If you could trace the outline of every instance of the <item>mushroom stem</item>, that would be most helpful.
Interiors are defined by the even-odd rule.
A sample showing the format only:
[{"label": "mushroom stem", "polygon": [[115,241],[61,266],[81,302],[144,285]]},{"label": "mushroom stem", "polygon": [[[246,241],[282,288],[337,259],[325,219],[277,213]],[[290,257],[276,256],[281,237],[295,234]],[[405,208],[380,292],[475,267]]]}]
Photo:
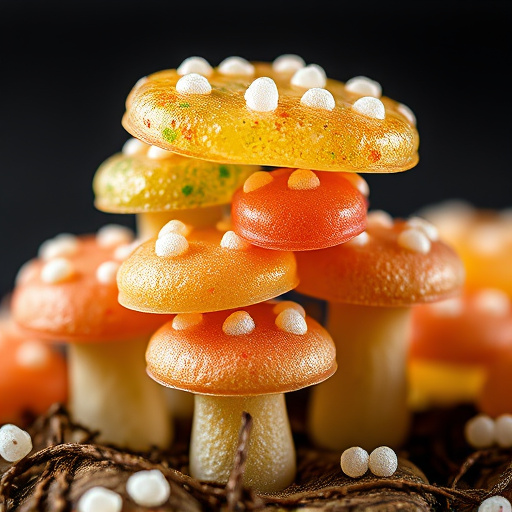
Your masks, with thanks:
[{"label": "mushroom stem", "polygon": [[330,303],[328,307],[327,329],[335,342],[338,366],[337,372],[326,381],[312,388],[309,416],[309,429],[312,440],[318,446],[334,450],[343,450],[353,446],[359,446],[369,451],[379,446],[399,447],[408,434],[410,415],[407,404],[407,368],[406,364],[411,314],[411,307],[375,307]]},{"label": "mushroom stem", "polygon": [[249,449],[244,473],[243,484],[260,492],[272,492],[280,490],[292,483],[296,472],[295,450],[286,409],[284,394],[274,394],[249,397],[234,397],[195,395],[195,407],[191,438],[190,457],[190,470],[192,476],[201,480],[225,484],[228,480],[233,464],[243,412],[249,412],[253,418]]},{"label": "mushroom stem", "polygon": [[163,388],[148,377],[145,370],[145,351],[148,339],[137,339],[123,342],[99,343],[73,343],[69,345],[70,399],[70,410],[74,421],[82,424],[90,429],[99,431],[98,441],[136,450],[147,450],[154,446],[164,448],[170,445],[172,438],[172,428]]}]

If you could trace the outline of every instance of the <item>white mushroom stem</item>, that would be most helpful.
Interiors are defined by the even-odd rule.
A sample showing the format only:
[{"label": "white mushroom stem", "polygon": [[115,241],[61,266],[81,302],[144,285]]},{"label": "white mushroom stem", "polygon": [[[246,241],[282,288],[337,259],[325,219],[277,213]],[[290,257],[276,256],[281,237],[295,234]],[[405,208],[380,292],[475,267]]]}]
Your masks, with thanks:
[{"label": "white mushroom stem", "polygon": [[343,450],[353,446],[359,446],[369,451],[381,445],[399,447],[408,434],[410,415],[407,405],[407,368],[406,364],[411,314],[411,308],[374,307],[329,303],[327,329],[335,342],[338,366],[336,373],[326,381],[312,388],[309,416],[309,429],[313,442],[318,446],[334,450]]},{"label": "white mushroom stem", "polygon": [[170,445],[173,433],[163,388],[147,376],[145,369],[145,352],[148,342],[147,338],[134,340],[105,343],[72,343],[69,347],[70,399],[69,405],[73,420],[101,433],[98,441],[138,450],[146,450],[154,446],[165,448]]},{"label": "white mushroom stem", "polygon": [[293,482],[296,471],[296,460],[293,440],[286,409],[285,398],[283,394],[249,397],[223,397],[200,395],[195,395],[195,407],[191,438],[190,457],[190,470],[192,476],[201,480],[225,484],[233,467],[234,459],[243,411],[248,412],[253,417],[253,424],[250,436],[250,442],[243,483],[260,492],[273,492],[283,489]]}]

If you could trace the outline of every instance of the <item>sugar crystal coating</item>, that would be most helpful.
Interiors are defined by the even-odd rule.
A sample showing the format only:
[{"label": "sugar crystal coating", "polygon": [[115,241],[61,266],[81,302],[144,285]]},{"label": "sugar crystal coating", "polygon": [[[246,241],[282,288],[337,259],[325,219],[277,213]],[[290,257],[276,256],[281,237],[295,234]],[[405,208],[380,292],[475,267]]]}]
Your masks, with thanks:
[{"label": "sugar crystal coating", "polygon": [[221,74],[230,76],[235,75],[254,76],[254,66],[248,61],[240,57],[235,56],[233,57],[229,57],[225,59],[219,64],[218,69]]},{"label": "sugar crystal coating", "polygon": [[477,449],[486,448],[492,446],[495,441],[495,425],[494,421],[490,416],[483,414],[479,414],[467,421],[464,430],[464,436],[469,445]]},{"label": "sugar crystal coating", "polygon": [[132,242],[134,237],[133,231],[127,227],[115,224],[108,224],[101,227],[97,232],[97,242],[100,247],[114,247],[118,245]]},{"label": "sugar crystal coating", "polygon": [[300,335],[304,335],[307,331],[307,325],[305,319],[300,312],[293,308],[287,308],[280,312],[277,316],[275,322],[276,326],[281,330],[290,333]]},{"label": "sugar crystal coating", "polygon": [[364,76],[358,76],[350,79],[345,83],[345,87],[347,91],[359,94],[363,96],[369,96],[371,97],[380,98],[382,94],[382,89],[379,83]]},{"label": "sugar crystal coating", "polygon": [[80,498],[77,505],[78,512],[121,512],[123,505],[123,501],[120,495],[113,491],[100,486],[96,486],[87,490]]},{"label": "sugar crystal coating", "polygon": [[291,80],[292,85],[300,87],[309,89],[314,88],[324,88],[327,82],[326,77],[325,71],[319,66],[315,64],[312,64],[297,70],[293,76]]},{"label": "sugar crystal coating", "polygon": [[328,90],[321,88],[312,88],[307,90],[304,94],[301,99],[301,104],[309,107],[322,109],[329,110],[333,110],[335,106],[335,101],[333,96]]},{"label": "sugar crystal coating", "polygon": [[22,459],[28,455],[32,449],[32,441],[29,433],[12,424],[5,424],[0,429],[0,457],[9,462],[16,462]]},{"label": "sugar crystal coating", "polygon": [[191,232],[191,228],[181,221],[176,219],[173,219],[166,223],[160,230],[158,234],[158,238],[162,237],[169,233],[173,233],[181,235],[185,237]]},{"label": "sugar crystal coating", "polygon": [[392,227],[394,222],[392,216],[388,213],[383,210],[373,210],[368,213],[367,218],[367,222],[369,226],[374,225],[379,225],[385,227]]},{"label": "sugar crystal coating", "polygon": [[42,342],[29,340],[22,343],[18,348],[16,352],[16,361],[21,367],[30,368],[41,368],[45,366],[49,363],[50,356],[49,349]]},{"label": "sugar crystal coating", "polygon": [[156,240],[155,245],[155,251],[158,257],[175,257],[180,255],[186,252],[189,247],[187,239],[182,235],[175,233],[170,232],[161,237]]},{"label": "sugar crystal coating", "polygon": [[201,75],[196,73],[189,73],[180,78],[176,84],[176,89],[178,93],[184,94],[201,95],[210,94],[212,89],[208,79]]},{"label": "sugar crystal coating", "polygon": [[412,217],[407,220],[406,224],[408,227],[415,228],[419,229],[424,232],[427,237],[432,241],[435,241],[439,239],[439,233],[437,227],[433,224],[425,219],[418,217]]},{"label": "sugar crystal coating", "polygon": [[283,300],[278,302],[273,308],[272,311],[277,315],[283,311],[290,308],[295,310],[300,313],[303,318],[305,318],[306,314],[305,310],[302,305],[296,302],[287,300]]},{"label": "sugar crystal coating", "polygon": [[172,321],[172,327],[176,330],[185,330],[198,324],[202,321],[203,317],[203,313],[183,313],[176,315]]},{"label": "sugar crystal coating", "polygon": [[400,233],[397,239],[398,245],[403,248],[409,250],[423,254],[427,254],[431,248],[431,243],[429,239],[423,230],[413,228],[411,229],[406,229]]},{"label": "sugar crystal coating", "polygon": [[278,107],[279,94],[276,84],[270,77],[260,77],[253,81],[245,93],[244,97],[248,108],[254,111],[263,112],[268,112],[273,111]]},{"label": "sugar crystal coating", "polygon": [[243,250],[249,248],[250,244],[239,236],[233,231],[230,230],[225,233],[222,238],[220,243],[221,247],[226,248],[224,249]]},{"label": "sugar crystal coating", "polygon": [[191,73],[195,73],[206,76],[210,76],[212,74],[213,70],[212,66],[208,62],[207,60],[201,57],[193,56],[185,59],[177,69],[177,73],[180,75],[186,75]]},{"label": "sugar crystal coating", "polygon": [[485,499],[480,505],[477,512],[512,512],[512,506],[509,500],[504,497],[500,496],[492,496],[492,497]]},{"label": "sugar crystal coating", "polygon": [[54,284],[59,283],[68,279],[73,275],[75,271],[73,265],[68,259],[64,258],[56,258],[49,261],[42,267],[41,272],[41,280],[46,283],[50,284]]},{"label": "sugar crystal coating", "polygon": [[244,181],[243,190],[246,193],[248,193],[258,189],[272,182],[273,178],[270,172],[261,171],[257,171],[249,176],[245,182]]},{"label": "sugar crystal coating", "polygon": [[297,55],[293,54],[283,54],[275,59],[272,64],[274,70],[279,73],[284,73],[295,72],[301,68],[305,67],[306,64],[303,58]]},{"label": "sugar crystal coating", "polygon": [[49,260],[58,257],[63,257],[72,255],[77,253],[78,247],[78,240],[76,236],[68,233],[62,233],[51,239],[47,240],[41,244],[38,253],[39,257],[44,260]]},{"label": "sugar crystal coating", "polygon": [[297,169],[289,176],[288,181],[288,187],[292,190],[311,190],[320,187],[320,181],[317,175],[313,171],[306,169]]},{"label": "sugar crystal coating", "polygon": [[124,155],[129,156],[146,153],[148,150],[148,145],[142,141],[136,138],[129,138],[123,145],[121,150]]},{"label": "sugar crystal coating", "polygon": [[96,274],[97,279],[100,283],[108,285],[116,283],[116,278],[120,263],[116,261],[106,261],[101,264],[97,269]]},{"label": "sugar crystal coating", "polygon": [[361,114],[372,118],[381,120],[385,119],[385,107],[383,103],[379,99],[372,97],[367,96],[356,100],[352,106],[353,110]]},{"label": "sugar crystal coating", "polygon": [[250,314],[245,311],[236,311],[228,316],[224,322],[222,327],[223,333],[234,336],[249,334],[254,330],[256,326]]},{"label": "sugar crystal coating", "polygon": [[155,507],[163,505],[169,498],[171,492],[169,483],[160,470],[148,470],[135,473],[129,477],[126,483],[126,489],[128,494],[137,505],[148,507]]},{"label": "sugar crystal coating", "polygon": [[351,447],[343,451],[340,460],[341,469],[346,475],[352,478],[362,477],[368,470],[369,466],[369,455],[367,451],[360,447]]},{"label": "sugar crystal coating", "polygon": [[368,463],[370,471],[375,475],[381,477],[388,477],[394,474],[398,466],[398,461],[395,451],[386,446],[381,446],[374,449],[370,454]]},{"label": "sugar crystal coating", "polygon": [[411,125],[415,126],[417,123],[416,117],[412,110],[407,106],[403,104],[399,104],[397,108],[397,109],[408,121]]}]

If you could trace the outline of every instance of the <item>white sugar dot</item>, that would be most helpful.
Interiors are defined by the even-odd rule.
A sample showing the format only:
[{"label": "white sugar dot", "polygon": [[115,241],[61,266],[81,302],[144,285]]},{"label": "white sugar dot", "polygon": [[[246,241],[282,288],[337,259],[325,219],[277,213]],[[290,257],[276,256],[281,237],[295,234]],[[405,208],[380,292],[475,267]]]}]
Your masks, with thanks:
[{"label": "white sugar dot", "polygon": [[494,496],[484,500],[480,505],[477,512],[512,512],[512,506],[509,500],[501,496]]},{"label": "white sugar dot", "polygon": [[51,284],[58,283],[64,281],[70,277],[74,274],[74,269],[72,263],[68,260],[64,258],[56,258],[51,260],[44,265],[41,271],[41,280],[46,283]]},{"label": "white sugar dot", "polygon": [[306,169],[297,169],[291,173],[288,179],[287,184],[288,188],[292,190],[310,190],[318,188],[320,185],[320,181],[317,175],[313,171]]},{"label": "white sugar dot", "polygon": [[236,56],[225,58],[219,65],[218,68],[219,73],[229,76],[234,76],[238,75],[247,76],[253,76],[255,71],[253,66],[248,60]]},{"label": "white sugar dot", "polygon": [[172,323],[172,327],[176,330],[185,330],[198,324],[202,321],[203,317],[202,313],[181,313],[183,314],[178,314],[173,318]]},{"label": "white sugar dot", "polygon": [[171,152],[162,148],[153,145],[152,144],[147,151],[147,157],[154,160],[159,160],[166,159],[172,156]]},{"label": "white sugar dot", "polygon": [[50,349],[41,342],[37,341],[30,341],[30,340],[22,343],[17,349],[15,357],[18,364],[23,367],[36,369],[45,367],[49,361],[50,353]]},{"label": "white sugar dot", "polygon": [[498,445],[503,448],[508,448],[512,447],[512,414],[505,414],[498,416],[495,420],[495,438]]},{"label": "white sugar dot", "polygon": [[282,331],[294,334],[301,335],[305,335],[308,329],[305,319],[300,312],[293,308],[289,308],[280,312],[275,319],[275,323],[278,328]]},{"label": "white sugar dot", "polygon": [[506,316],[510,310],[510,300],[507,294],[503,290],[489,288],[480,290],[473,296],[473,303],[480,311],[497,316]]},{"label": "white sugar dot", "polygon": [[370,238],[367,232],[365,231],[364,231],[359,234],[351,239],[347,243],[351,245],[362,247],[368,244]]},{"label": "white sugar dot", "polygon": [[395,451],[386,446],[381,446],[371,451],[369,458],[369,470],[375,475],[381,477],[389,477],[395,472],[398,466],[398,461]]},{"label": "white sugar dot", "polygon": [[443,317],[454,317],[458,316],[462,313],[464,308],[464,304],[462,300],[458,297],[448,299],[444,300],[434,303],[429,306],[431,310],[435,312],[436,315]]},{"label": "white sugar dot", "polygon": [[242,250],[249,248],[250,244],[244,240],[238,235],[233,231],[227,231],[223,236],[220,243],[220,246],[225,249]]},{"label": "white sugar dot", "polygon": [[430,222],[420,217],[412,217],[406,221],[406,225],[411,228],[419,229],[424,232],[427,237],[432,241],[437,241],[439,238],[439,234],[438,230],[436,226]]},{"label": "white sugar dot", "polygon": [[119,268],[120,264],[115,261],[106,261],[99,265],[96,271],[96,277],[99,282],[107,285],[116,283],[117,272]]},{"label": "white sugar dot", "polygon": [[334,109],[335,105],[335,101],[333,96],[328,90],[321,88],[311,88],[306,91],[300,100],[303,105],[314,108],[324,109],[330,111]]},{"label": "white sugar dot", "polygon": [[47,240],[40,245],[38,252],[38,256],[45,261],[58,257],[71,256],[78,252],[79,244],[78,238],[74,235],[66,233],[62,233],[51,239]]},{"label": "white sugar dot", "polygon": [[176,219],[173,219],[165,224],[160,230],[158,234],[158,239],[169,233],[174,233],[179,234],[186,237],[191,232],[191,228],[181,221]]},{"label": "white sugar dot", "polygon": [[385,108],[383,103],[378,99],[373,97],[365,96],[355,101],[352,107],[353,110],[365,116],[381,120],[385,119]]},{"label": "white sugar dot", "polygon": [[269,172],[263,171],[257,171],[249,176],[244,183],[243,188],[244,193],[248,193],[258,189],[272,182],[274,178]]},{"label": "white sugar dot", "polygon": [[210,94],[212,89],[210,84],[207,79],[203,76],[199,74],[195,73],[191,73],[185,75],[179,79],[176,85],[176,89],[178,93],[183,94],[196,94],[203,95]]},{"label": "white sugar dot", "polygon": [[418,229],[412,228],[403,231],[398,235],[397,242],[399,246],[405,249],[423,254],[429,253],[431,248],[431,243],[429,239],[424,232]]},{"label": "white sugar dot", "polygon": [[139,78],[132,88],[132,90],[134,90],[140,87],[148,81],[148,77],[146,76],[142,76],[144,77]]},{"label": "white sugar dot", "polygon": [[29,433],[12,424],[5,424],[0,429],[0,457],[9,462],[16,462],[22,459],[29,454],[32,449],[32,441]]},{"label": "white sugar dot", "polygon": [[345,89],[350,92],[365,96],[380,98],[382,94],[382,89],[379,83],[364,76],[357,76],[348,80],[345,85]]},{"label": "white sugar dot", "polygon": [[206,76],[210,76],[212,74],[213,70],[212,66],[208,62],[208,61],[201,57],[194,56],[188,58],[183,61],[177,69],[177,73],[180,75],[186,75],[191,73],[195,73]]},{"label": "white sugar dot", "polygon": [[344,173],[343,176],[346,179],[365,197],[369,197],[370,193],[370,189],[368,184],[366,180],[356,173]]},{"label": "white sugar dot", "polygon": [[295,72],[301,68],[305,67],[306,63],[300,56],[293,54],[284,54],[274,59],[272,66],[275,71],[281,73],[286,73]]},{"label": "white sugar dot", "polygon": [[133,138],[129,138],[124,144],[122,148],[122,153],[127,156],[131,156],[139,154],[145,154],[148,149],[148,145],[140,140]]},{"label": "white sugar dot", "polygon": [[369,465],[369,455],[367,451],[360,447],[352,447],[347,449],[342,453],[340,461],[341,468],[344,473],[351,478],[355,478],[363,476],[368,471]]},{"label": "white sugar dot", "polygon": [[20,285],[23,283],[27,282],[32,279],[38,274],[37,269],[35,265],[33,260],[29,260],[22,265],[18,271],[15,280],[15,286]]},{"label": "white sugar dot", "polygon": [[314,63],[303,68],[297,70],[291,79],[291,84],[300,87],[309,89],[314,88],[324,88],[326,84],[326,75],[324,69]]},{"label": "white sugar dot", "polygon": [[492,418],[484,414],[480,414],[467,421],[464,430],[464,436],[469,445],[477,449],[490,447],[495,443],[495,424]]},{"label": "white sugar dot", "polygon": [[115,224],[107,224],[99,229],[97,232],[97,242],[99,246],[104,248],[113,247],[123,244],[132,243],[134,236],[133,231],[127,227]]},{"label": "white sugar dot", "polygon": [[140,240],[136,240],[128,244],[123,244],[118,246],[114,251],[113,255],[116,260],[123,261],[130,256],[130,255],[135,249],[135,248],[139,246],[141,242]]},{"label": "white sugar dot", "polygon": [[277,303],[273,308],[273,313],[277,315],[283,311],[290,308],[295,310],[299,312],[304,319],[306,315],[305,309],[298,302],[284,300]]},{"label": "white sugar dot", "polygon": [[367,222],[368,226],[378,226],[382,227],[389,228],[393,227],[394,223],[392,216],[388,213],[382,210],[373,210],[367,214]]},{"label": "white sugar dot", "polygon": [[182,254],[188,250],[189,245],[187,239],[183,236],[179,234],[175,233],[168,233],[162,237],[157,239],[155,245],[155,251],[158,257],[173,257],[178,256]]},{"label": "white sugar dot", "polygon": [[145,471],[140,471],[130,476],[126,483],[126,489],[128,494],[137,505],[148,507],[155,507],[163,505],[169,498],[171,492],[169,483],[160,470],[149,470]]},{"label": "white sugar dot", "polygon": [[411,109],[407,106],[403,104],[399,104],[397,108],[397,109],[409,122],[411,124],[416,127],[417,121],[416,117],[415,115]]},{"label": "white sugar dot", "polygon": [[253,81],[246,91],[244,96],[248,108],[255,111],[262,112],[267,112],[275,110],[277,108],[278,104],[279,95],[277,87],[275,83],[271,78],[265,77],[260,77]]},{"label": "white sugar dot", "polygon": [[245,311],[236,311],[228,316],[224,322],[222,328],[223,332],[228,335],[240,335],[249,334],[256,328],[254,321],[250,315]]},{"label": "white sugar dot", "polygon": [[123,501],[121,496],[115,492],[103,487],[98,486],[89,489],[81,496],[78,502],[78,512],[121,512],[123,505]]}]

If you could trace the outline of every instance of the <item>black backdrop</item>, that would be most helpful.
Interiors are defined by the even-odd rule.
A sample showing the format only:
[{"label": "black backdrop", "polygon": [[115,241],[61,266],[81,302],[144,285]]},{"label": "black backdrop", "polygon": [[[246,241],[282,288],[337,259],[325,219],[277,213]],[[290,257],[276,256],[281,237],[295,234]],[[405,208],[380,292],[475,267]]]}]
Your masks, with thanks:
[{"label": "black backdrop", "polygon": [[452,198],[463,198],[482,208],[512,207],[511,124],[510,40],[511,14],[510,1],[370,1],[356,2],[308,0],[294,2],[242,0],[204,3],[196,1],[62,1],[0,0],[0,93],[0,263],[0,297],[11,289],[19,266],[34,255],[42,241],[61,232],[87,233],[110,221],[133,227],[134,217],[105,214],[94,209],[91,183],[95,170],[103,160],[119,150],[128,136],[120,124],[125,98],[136,79],[160,69],[177,67],[186,56],[201,55],[215,65],[231,54],[254,60],[271,60],[283,53],[299,53],[307,62],[321,65],[331,77],[344,81],[356,75],[365,75],[381,83],[384,94],[410,106],[417,116],[420,136],[420,164],[408,172],[389,175],[365,175],[371,187],[371,207],[384,209],[397,216],[408,215],[425,205]]}]

